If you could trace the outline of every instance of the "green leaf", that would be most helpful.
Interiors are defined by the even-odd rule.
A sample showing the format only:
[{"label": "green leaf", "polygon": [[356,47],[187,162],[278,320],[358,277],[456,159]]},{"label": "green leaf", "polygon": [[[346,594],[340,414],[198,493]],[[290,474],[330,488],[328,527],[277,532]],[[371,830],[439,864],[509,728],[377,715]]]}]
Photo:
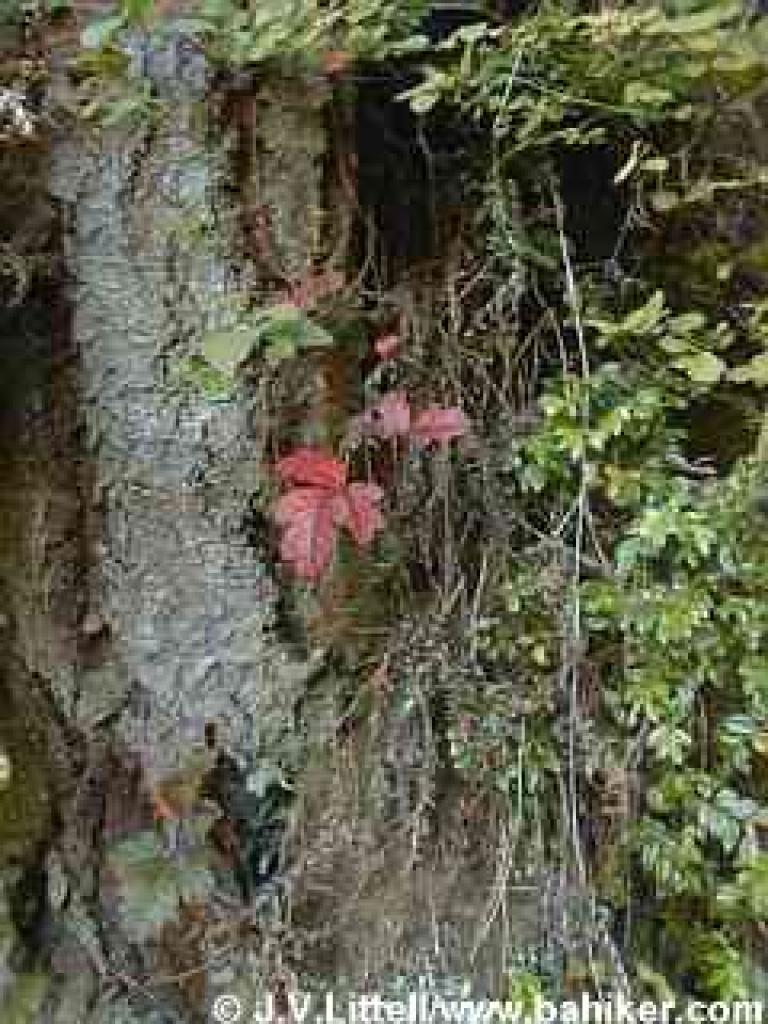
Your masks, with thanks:
[{"label": "green leaf", "polygon": [[121,0],[120,7],[122,17],[131,24],[139,24],[145,21],[151,15],[154,5],[154,0]]},{"label": "green leaf", "polygon": [[629,106],[654,107],[661,107],[673,99],[673,94],[666,90],[642,81],[629,82],[624,88],[623,99],[625,104]]},{"label": "green leaf", "polygon": [[251,356],[255,344],[259,341],[253,330],[246,327],[238,327],[231,330],[209,332],[204,336],[202,344],[203,353],[207,362],[212,366],[223,373],[233,376],[239,366]]},{"label": "green leaf", "polygon": [[268,364],[273,366],[279,363],[295,357],[298,351],[298,347],[294,339],[288,336],[278,336],[267,344],[264,355]]},{"label": "green leaf", "polygon": [[334,344],[334,339],[330,333],[309,319],[301,309],[292,304],[279,304],[258,315],[256,331],[266,348],[265,355],[269,362],[274,363],[296,356],[298,350],[309,348],[328,347]]},{"label": "green leaf", "polygon": [[668,190],[656,190],[650,197],[653,208],[660,213],[668,212],[680,205],[681,199],[677,194]]},{"label": "green leaf", "polygon": [[202,18],[186,17],[175,19],[172,24],[172,32],[187,36],[196,36],[208,34],[214,32],[214,27],[212,23]]},{"label": "green leaf", "polygon": [[231,376],[216,369],[199,356],[190,356],[181,362],[178,369],[178,376],[182,384],[186,384],[199,391],[210,401],[230,401],[233,396],[234,383]]},{"label": "green leaf", "polygon": [[711,352],[701,351],[688,355],[684,355],[677,358],[673,364],[680,369],[695,383],[705,385],[712,385],[718,382],[722,376],[726,366],[723,360]]},{"label": "green leaf", "polygon": [[307,321],[301,341],[302,347],[309,348],[331,347],[334,343],[334,338],[328,331],[311,321]]},{"label": "green leaf", "polygon": [[728,378],[736,383],[752,383],[759,387],[768,386],[768,351],[756,355],[746,363],[729,371]]},{"label": "green leaf", "polygon": [[666,19],[663,25],[665,32],[669,34],[682,36],[709,33],[726,23],[743,14],[743,8],[737,4],[725,4],[715,3],[703,10],[680,16]]},{"label": "green leaf", "polygon": [[692,335],[701,332],[706,326],[706,318],[703,314],[696,312],[688,312],[690,313],[681,314],[670,319],[669,324],[670,331],[680,335]]},{"label": "green leaf", "polygon": [[664,315],[665,307],[665,300],[663,291],[657,290],[644,305],[632,311],[625,317],[620,326],[623,333],[634,335],[646,334],[656,327]]},{"label": "green leaf", "polygon": [[138,116],[144,116],[148,114],[151,108],[151,101],[143,94],[126,96],[100,107],[97,113],[101,119],[101,123],[105,128],[120,124]]},{"label": "green leaf", "polygon": [[451,76],[433,67],[427,67],[425,71],[426,77],[424,82],[400,94],[397,99],[408,102],[413,112],[417,114],[425,114],[432,110],[452,84]]},{"label": "green leaf", "polygon": [[87,49],[100,49],[111,43],[115,36],[124,26],[125,22],[122,15],[114,15],[93,22],[84,29],[81,35],[81,45]]},{"label": "green leaf", "polygon": [[729,716],[722,721],[722,730],[732,736],[742,738],[750,738],[755,732],[757,727],[754,719],[750,716],[739,714],[735,714]]}]

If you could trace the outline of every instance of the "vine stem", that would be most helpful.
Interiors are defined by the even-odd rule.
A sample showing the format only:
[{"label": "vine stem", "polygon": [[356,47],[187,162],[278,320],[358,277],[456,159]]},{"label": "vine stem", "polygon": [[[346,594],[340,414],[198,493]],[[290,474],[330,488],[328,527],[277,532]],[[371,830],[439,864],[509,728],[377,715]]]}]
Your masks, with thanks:
[{"label": "vine stem", "polygon": [[[576,743],[578,712],[579,661],[584,645],[580,596],[580,584],[585,534],[591,527],[589,496],[590,468],[585,447],[580,455],[580,481],[577,502],[571,585],[571,611],[567,631],[564,637],[563,682],[568,685],[569,701],[568,747],[568,799],[569,829],[579,880],[588,893],[591,923],[610,956],[619,986],[625,994],[629,994],[630,988],[622,959],[604,924],[599,922],[593,893],[589,890],[586,867],[580,838],[578,816],[578,789],[576,763]],[[564,275],[566,299],[571,312],[579,359],[579,369],[582,385],[581,416],[585,439],[588,433],[590,420],[589,386],[590,368],[579,295],[565,231],[565,219],[561,197],[553,181],[551,187]],[[595,965],[592,938],[590,934],[588,945],[590,966],[598,993],[601,988],[599,976]]]},{"label": "vine stem", "polygon": [[[568,689],[569,701],[568,740],[568,810],[571,841],[579,880],[584,890],[588,889],[587,872],[580,837],[578,814],[578,789],[576,759],[579,665],[583,643],[580,598],[580,584],[584,538],[588,515],[588,491],[589,467],[584,446],[580,456],[580,478],[577,502],[571,585],[570,612],[564,632],[563,671],[563,682]],[[552,195],[564,274],[566,299],[571,312],[578,351],[580,376],[582,381],[581,415],[585,441],[588,433],[590,417],[589,394],[590,367],[581,312],[581,305],[565,231],[565,221],[562,200],[556,186],[552,182]],[[595,964],[591,933],[587,944],[590,968],[596,987],[600,992],[600,978]],[[591,925],[595,923],[596,915],[593,896],[589,893]]]},{"label": "vine stem", "polygon": [[[586,883],[586,870],[578,831],[577,790],[575,756],[576,734],[576,721],[578,714],[578,661],[582,638],[580,598],[579,588],[585,524],[587,516],[588,466],[585,454],[582,450],[581,458],[579,492],[576,504],[576,521],[573,554],[573,570],[571,583],[572,609],[569,619],[569,633],[564,668],[570,683],[569,740],[569,781],[571,830],[574,853],[581,882]],[[559,240],[565,278],[566,296],[573,318],[575,335],[577,339],[581,377],[584,384],[581,406],[581,417],[585,435],[588,430],[590,413],[588,386],[590,371],[578,293],[564,227],[564,214],[561,198],[554,185],[552,191]]]}]

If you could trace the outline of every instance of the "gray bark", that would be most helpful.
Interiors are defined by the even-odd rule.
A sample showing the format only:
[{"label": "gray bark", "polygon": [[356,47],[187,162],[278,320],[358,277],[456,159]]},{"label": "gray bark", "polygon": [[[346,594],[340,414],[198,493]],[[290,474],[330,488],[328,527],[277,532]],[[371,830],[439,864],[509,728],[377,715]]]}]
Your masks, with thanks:
[{"label": "gray bark", "polygon": [[[3,321],[0,359],[6,370],[0,438],[0,599],[6,650],[2,683],[9,709],[0,734],[14,774],[0,810],[8,822],[0,836],[0,858],[11,863],[0,902],[0,994],[13,1021],[172,1020],[187,1003],[131,989],[130,977],[167,968],[161,932],[187,904],[211,899],[215,884],[204,838],[210,816],[192,796],[192,826],[173,825],[158,849],[170,911],[146,923],[134,910],[147,888],[135,892],[121,843],[137,831],[151,838],[150,793],[168,783],[194,790],[214,755],[205,745],[206,724],[216,725],[216,745],[244,770],[246,781],[271,770],[308,666],[289,655],[273,636],[276,583],[243,536],[242,515],[263,470],[248,396],[216,404],[186,385],[179,372],[186,357],[198,350],[203,331],[228,319],[227,301],[245,275],[237,254],[237,209],[230,203],[227,125],[211,124],[205,70],[185,60],[176,43],[142,61],[172,112],[155,127],[105,133],[96,141],[62,132],[38,163],[41,207],[59,210],[62,230],[55,240],[68,282],[50,304],[43,296]],[[301,114],[291,101],[292,134],[288,153],[274,140],[248,190],[258,192],[258,180],[275,182],[264,203],[289,194],[278,236],[286,268],[300,269],[307,223],[294,212],[319,194],[322,138],[312,111],[302,133]],[[29,886],[29,865],[39,872],[44,891],[30,912],[40,933],[25,939],[11,905]],[[265,125],[281,121],[279,91],[260,106]],[[21,707],[36,709],[42,741],[31,743]],[[38,942],[46,955],[35,964],[30,949]],[[205,1001],[209,980],[205,975],[195,994]]]}]

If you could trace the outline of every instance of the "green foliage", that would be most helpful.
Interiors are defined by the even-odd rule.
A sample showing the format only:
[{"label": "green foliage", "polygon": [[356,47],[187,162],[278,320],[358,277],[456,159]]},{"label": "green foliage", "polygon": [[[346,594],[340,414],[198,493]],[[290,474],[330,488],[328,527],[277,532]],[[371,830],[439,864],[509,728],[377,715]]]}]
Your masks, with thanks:
[{"label": "green foliage", "polygon": [[3,1021],[9,1024],[32,1024],[39,1016],[50,985],[50,977],[40,971],[36,972],[25,971],[18,976],[10,987],[10,993],[5,999],[3,1006]]},{"label": "green foliage", "polygon": [[345,62],[351,59],[380,59],[424,48],[428,41],[416,31],[420,19],[429,7],[425,0],[334,0],[330,3],[320,3],[315,0],[271,0],[242,5],[229,0],[203,0],[193,17],[183,19],[183,27],[205,41],[208,53],[215,62],[230,67],[270,65],[294,71],[314,69],[325,54],[340,54]]},{"label": "green foliage", "polygon": [[101,49],[116,43],[120,33],[124,30],[132,27],[147,26],[152,19],[154,12],[154,0],[120,0],[114,12],[108,16],[91,21],[84,30],[81,36],[81,45],[86,49]]},{"label": "green foliage", "polygon": [[[709,120],[713,89],[727,88],[735,97],[758,82],[765,69],[764,30],[746,26],[742,4],[720,0],[692,13],[674,14],[657,7],[613,7],[596,14],[574,14],[555,3],[545,3],[530,17],[521,18],[503,30],[473,27],[471,33],[461,30],[438,49],[449,58],[426,68],[424,82],[404,94],[418,112],[425,112],[442,99],[458,102],[477,117],[492,116],[497,136],[507,139],[513,152],[560,142],[585,145],[624,133],[639,134],[669,120],[690,126]],[[664,173],[666,165],[657,161],[640,163],[639,170],[648,174]]]},{"label": "green foliage", "polygon": [[[516,706],[490,682],[460,700],[452,737],[454,760],[471,784],[504,793],[532,841],[540,824],[556,817],[563,773],[572,772],[577,816],[618,815],[607,780],[617,781],[624,820],[601,850],[593,877],[598,899],[642,918],[627,955],[642,985],[728,999],[748,992],[750,929],[765,919],[765,865],[754,841],[766,822],[765,752],[768,748],[768,559],[755,503],[766,478],[760,458],[745,458],[728,465],[698,461],[693,453],[693,417],[726,394],[760,417],[759,391],[767,382],[765,301],[734,283],[746,261],[736,242],[716,240],[703,261],[688,236],[758,209],[768,177],[747,126],[766,74],[765,24],[746,20],[742,6],[715,0],[686,10],[628,5],[586,15],[550,2],[502,29],[478,24],[433,48],[422,81],[403,95],[417,114],[427,117],[437,104],[451,104],[494,129],[487,193],[488,247],[496,266],[522,266],[531,283],[529,301],[543,310],[535,343],[546,334],[547,369],[537,402],[537,426],[505,453],[503,463],[518,526],[506,539],[507,557],[476,639],[491,681],[506,672],[520,681]],[[668,242],[660,266],[636,243],[631,270],[615,287],[578,263],[563,223],[553,154],[598,144],[615,158],[613,185],[640,227],[650,226]],[[507,181],[515,176],[529,182],[547,213],[510,228]],[[686,928],[691,937],[685,957],[664,952],[685,942]]]},{"label": "green foliage", "polygon": [[275,305],[244,318],[236,327],[230,330],[209,332],[203,339],[203,355],[210,365],[229,377],[233,377],[238,369],[258,352],[262,353],[268,364],[275,365],[285,360],[294,358],[305,350],[333,346],[333,337],[323,328],[309,319],[304,312],[295,305],[287,303]]},{"label": "green foliage", "polygon": [[334,345],[334,338],[330,333],[311,319],[297,306],[286,302],[243,315],[232,328],[208,331],[202,338],[201,353],[183,358],[177,369],[178,383],[204,394],[210,401],[228,401],[233,398],[244,369],[255,360],[261,358],[268,366],[275,367],[304,353]]},{"label": "green foliage", "polygon": [[692,958],[697,966],[704,994],[710,998],[721,1000],[736,1000],[743,999],[749,995],[748,983],[742,957],[738,949],[731,944],[723,934],[715,931],[699,931],[694,937],[692,948]]},{"label": "green foliage", "polygon": [[512,974],[508,977],[505,998],[521,1008],[524,1019],[534,1019],[539,1003],[544,996],[541,980],[537,975],[529,971],[521,971]]},{"label": "green foliage", "polygon": [[203,337],[200,353],[184,356],[177,365],[175,374],[177,386],[203,394],[210,401],[230,401],[236,394],[245,370],[257,359],[262,358],[270,368],[278,366],[283,362],[319,348],[326,348],[334,344],[334,337],[298,307],[290,303],[281,303],[258,310],[242,314],[234,326],[207,332]]},{"label": "green foliage", "polygon": [[[724,327],[708,328],[704,316],[688,313],[671,316],[658,292],[620,318],[590,317],[594,353],[624,356],[619,364],[605,361],[586,378],[567,376],[551,384],[541,400],[542,424],[517,456],[521,491],[557,502],[575,500],[584,479],[589,507],[600,510],[596,539],[608,571],[579,585],[591,656],[603,665],[604,729],[615,730],[627,746],[641,744],[646,788],[645,811],[622,839],[626,852],[652,884],[658,913],[714,918],[733,924],[763,916],[763,864],[749,859],[749,838],[765,816],[764,794],[756,791],[750,766],[762,748],[766,726],[768,560],[760,530],[754,527],[751,501],[760,468],[754,461],[742,463],[722,478],[685,476],[677,458],[685,439],[680,417],[693,396],[710,391],[724,375],[721,355],[733,341]],[[700,943],[692,966],[703,990],[725,997],[743,991],[743,972],[736,946],[707,940]],[[718,373],[704,373],[681,354],[718,359]],[[737,869],[738,858],[747,856],[747,864]]]},{"label": "green foliage", "polygon": [[720,887],[717,894],[719,903],[725,915],[731,918],[761,921],[768,919],[768,854],[759,853],[753,857],[745,859],[745,863],[738,871],[734,880]]}]

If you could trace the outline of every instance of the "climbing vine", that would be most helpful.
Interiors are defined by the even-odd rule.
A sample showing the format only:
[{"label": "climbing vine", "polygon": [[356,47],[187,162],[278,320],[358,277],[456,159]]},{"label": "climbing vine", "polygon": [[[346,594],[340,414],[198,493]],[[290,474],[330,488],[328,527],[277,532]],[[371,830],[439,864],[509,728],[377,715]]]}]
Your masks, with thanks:
[{"label": "climbing vine", "polygon": [[[768,376],[765,108],[768,21],[727,0],[607,5],[598,11],[548,0],[504,18],[492,7],[470,5],[460,27],[427,32],[428,3],[385,0],[245,5],[207,0],[177,20],[221,72],[322,80],[327,107],[356,103],[372,66],[397,78],[391,94],[425,163],[432,244],[428,257],[389,274],[354,181],[345,194],[357,235],[333,265],[243,296],[234,323],[204,334],[181,368],[181,379],[214,401],[229,401],[264,382],[265,482],[255,498],[265,519],[285,603],[304,612],[305,642],[320,653],[336,714],[331,732],[340,759],[360,750],[376,764],[355,792],[401,829],[408,866],[447,847],[446,829],[468,846],[483,821],[497,846],[489,857],[492,891],[477,928],[467,973],[506,902],[514,869],[553,886],[579,924],[564,936],[548,918],[538,960],[505,969],[509,991],[564,992],[570,983],[597,990],[625,983],[644,991],[734,999],[764,990],[768,968],[763,951],[768,899],[768,578],[764,402]],[[169,28],[151,5],[127,4],[86,28],[80,72],[91,85],[126,75],[125,34]],[[429,132],[446,132],[461,154],[461,209],[439,210]],[[322,379],[321,423],[286,425],[273,395],[285,395],[308,366]],[[158,109],[147,83],[140,94],[94,94],[82,111],[114,122]],[[738,413],[734,438],[717,436],[725,408]],[[332,867],[343,829],[323,846]],[[321,870],[303,836],[306,873]],[[590,186],[596,209],[586,211],[580,190]],[[323,745],[309,737],[308,763]]]}]

